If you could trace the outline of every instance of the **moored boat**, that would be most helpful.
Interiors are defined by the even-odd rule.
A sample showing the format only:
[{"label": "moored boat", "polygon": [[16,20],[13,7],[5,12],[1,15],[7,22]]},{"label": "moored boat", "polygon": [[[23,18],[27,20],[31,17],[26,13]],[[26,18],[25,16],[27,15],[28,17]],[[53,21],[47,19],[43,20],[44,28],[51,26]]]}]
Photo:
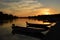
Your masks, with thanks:
[{"label": "moored boat", "polygon": [[51,24],[35,24],[26,22],[27,26],[27,27],[31,27],[42,28],[46,29],[46,30],[50,28],[46,27],[50,25]]},{"label": "moored boat", "polygon": [[30,36],[43,39],[45,36],[45,35],[40,32],[47,31],[45,29],[35,28],[29,28],[27,27],[15,26],[13,24],[12,29],[12,34],[20,34]]},{"label": "moored boat", "polygon": [[29,31],[34,32],[38,32],[39,30],[39,32],[47,30],[43,28],[31,28],[33,27],[29,28],[31,27],[27,27],[15,26],[13,24],[12,29],[24,31],[28,31],[31,32]]}]

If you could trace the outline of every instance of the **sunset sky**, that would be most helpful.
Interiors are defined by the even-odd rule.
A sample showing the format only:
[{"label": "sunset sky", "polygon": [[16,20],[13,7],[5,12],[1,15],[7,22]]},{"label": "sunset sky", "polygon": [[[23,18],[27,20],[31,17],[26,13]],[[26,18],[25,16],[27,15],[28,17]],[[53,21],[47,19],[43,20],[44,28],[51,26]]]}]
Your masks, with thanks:
[{"label": "sunset sky", "polygon": [[12,14],[18,16],[26,16],[39,15],[45,15],[56,14],[60,13],[60,0],[0,0],[0,11],[3,11],[5,13]]}]

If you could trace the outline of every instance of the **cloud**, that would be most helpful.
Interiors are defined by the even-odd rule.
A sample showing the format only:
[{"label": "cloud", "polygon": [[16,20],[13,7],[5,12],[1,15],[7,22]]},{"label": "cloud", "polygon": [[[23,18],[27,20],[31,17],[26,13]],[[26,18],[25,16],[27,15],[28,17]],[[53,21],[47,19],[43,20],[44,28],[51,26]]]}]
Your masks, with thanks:
[{"label": "cloud", "polygon": [[36,10],[36,9],[40,9],[43,5],[37,0],[1,0],[0,3],[0,10],[3,9],[1,10],[5,11],[5,9],[10,10],[11,13],[15,12],[16,13],[17,12],[21,12],[22,14],[25,10],[26,13],[30,13]]},{"label": "cloud", "polygon": [[[23,9],[33,9],[39,7],[43,6],[42,5],[42,4],[35,0],[8,0],[10,1],[6,0],[2,0],[2,2],[0,3],[3,9],[4,6],[14,9],[20,9],[18,8]],[[18,1],[18,2],[17,3],[17,1]],[[8,3],[9,2],[11,3]]]},{"label": "cloud", "polygon": [[1,0],[1,2],[9,2],[7,3],[12,2],[19,2],[21,0]]}]

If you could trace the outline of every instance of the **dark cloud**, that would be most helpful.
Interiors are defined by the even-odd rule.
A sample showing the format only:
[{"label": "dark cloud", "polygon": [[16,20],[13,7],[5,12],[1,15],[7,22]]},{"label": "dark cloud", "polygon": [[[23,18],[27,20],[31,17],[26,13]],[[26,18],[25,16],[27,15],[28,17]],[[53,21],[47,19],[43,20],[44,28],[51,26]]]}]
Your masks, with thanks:
[{"label": "dark cloud", "polygon": [[22,0],[20,0],[1,0],[1,2],[18,2]]},{"label": "dark cloud", "polygon": [[0,3],[0,9],[8,8],[10,6]]},{"label": "dark cloud", "polygon": [[[43,5],[42,4],[36,0],[2,0],[2,2],[0,4],[0,8],[1,8],[4,9],[2,8],[8,9],[6,8],[13,10],[19,10],[30,9],[28,10],[39,8]],[[17,1],[18,1],[18,2],[17,3]]]}]

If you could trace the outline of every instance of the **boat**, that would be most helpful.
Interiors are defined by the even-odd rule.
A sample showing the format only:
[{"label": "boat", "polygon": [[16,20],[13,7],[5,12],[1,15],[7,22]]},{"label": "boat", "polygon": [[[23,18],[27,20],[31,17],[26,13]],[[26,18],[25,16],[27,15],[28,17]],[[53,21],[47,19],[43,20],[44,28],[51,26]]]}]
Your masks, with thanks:
[{"label": "boat", "polygon": [[42,28],[46,29],[46,30],[50,28],[46,27],[50,25],[50,24],[45,25],[47,24],[35,24],[26,22],[27,26],[27,27],[31,27]]},{"label": "boat", "polygon": [[30,36],[43,39],[45,36],[45,35],[40,32],[45,31],[47,30],[43,29],[39,29],[35,28],[30,28],[18,26],[12,26],[12,34],[20,34]]},{"label": "boat", "polygon": [[39,32],[46,31],[46,29],[40,28],[31,28],[33,27],[29,28],[31,27],[26,27],[16,26],[12,26],[13,31],[14,29],[17,30],[23,31],[32,32]]}]

